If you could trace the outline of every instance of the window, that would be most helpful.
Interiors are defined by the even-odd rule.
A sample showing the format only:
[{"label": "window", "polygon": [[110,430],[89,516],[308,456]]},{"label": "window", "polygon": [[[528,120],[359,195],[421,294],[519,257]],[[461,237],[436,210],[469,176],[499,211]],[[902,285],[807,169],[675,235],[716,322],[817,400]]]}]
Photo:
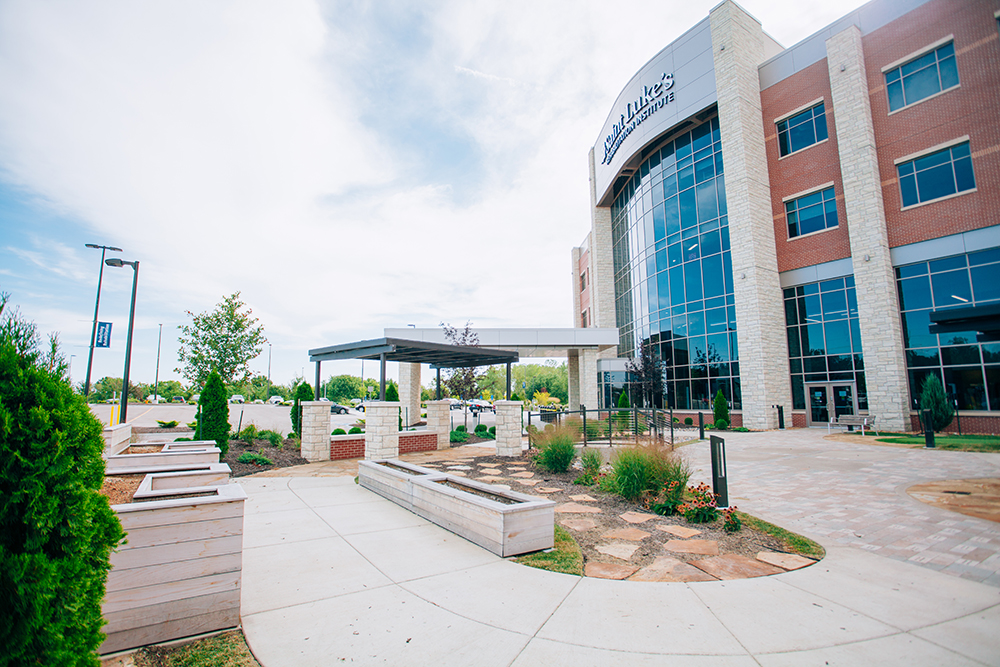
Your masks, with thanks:
[{"label": "window", "polygon": [[975,183],[972,166],[969,143],[965,142],[957,145],[897,164],[903,207],[907,207],[941,198],[957,193],[975,189]]},{"label": "window", "polygon": [[580,289],[581,293],[587,290],[587,272],[583,271],[580,276]]},{"label": "window", "polygon": [[890,112],[897,110],[920,101],[930,96],[959,85],[959,81],[953,43],[949,43],[885,73]]},{"label": "window", "polygon": [[785,202],[789,239],[838,226],[838,222],[834,188],[830,187],[817,192]]},{"label": "window", "polygon": [[583,328],[587,328],[588,326],[588,311],[584,311],[581,315],[581,327]]},{"label": "window", "polygon": [[824,104],[822,102],[815,106],[778,122],[777,122],[779,150],[782,157],[798,151],[828,138]]}]

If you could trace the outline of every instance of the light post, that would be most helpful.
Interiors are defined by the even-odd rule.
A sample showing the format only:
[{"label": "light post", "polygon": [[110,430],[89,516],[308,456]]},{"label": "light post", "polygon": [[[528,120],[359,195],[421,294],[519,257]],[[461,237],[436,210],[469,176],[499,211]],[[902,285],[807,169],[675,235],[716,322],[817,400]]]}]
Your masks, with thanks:
[{"label": "light post", "polygon": [[270,400],[271,394],[271,354],[272,344],[268,343],[269,350],[268,365],[268,375],[267,373],[268,381],[268,400]]},{"label": "light post", "polygon": [[105,254],[107,250],[122,252],[121,248],[87,243],[85,246],[89,248],[102,249],[102,255],[99,274],[99,278],[93,323],[92,334],[89,350],[87,371],[85,380],[84,393],[85,397],[89,395],[93,356],[96,339],[96,333],[98,321],[98,315],[101,286],[105,261]]},{"label": "light post", "polygon": [[134,271],[132,292],[127,339],[120,412],[119,423],[126,423],[130,359],[134,320],[134,311],[136,295],[137,279],[139,267],[139,261],[126,261],[116,258],[105,260],[106,265],[120,268],[125,265],[131,266]]},{"label": "light post", "polygon": [[162,335],[162,322],[159,325],[158,341],[156,365],[156,369],[154,385],[154,396],[157,404],[159,404],[158,383],[158,371],[160,358],[160,354]]},{"label": "light post", "polygon": [[70,384],[72,387],[72,368],[73,358],[78,355],[72,354],[71,353],[69,363],[69,367],[68,371]]}]

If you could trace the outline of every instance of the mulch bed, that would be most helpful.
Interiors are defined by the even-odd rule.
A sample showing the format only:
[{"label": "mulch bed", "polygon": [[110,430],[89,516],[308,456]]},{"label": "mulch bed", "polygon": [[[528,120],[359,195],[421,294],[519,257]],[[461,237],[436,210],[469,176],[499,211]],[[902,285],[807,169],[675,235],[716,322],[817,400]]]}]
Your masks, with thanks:
[{"label": "mulch bed", "polygon": [[[658,528],[669,526],[681,526],[701,531],[694,539],[718,541],[719,555],[736,554],[754,558],[761,551],[790,553],[783,541],[745,526],[737,534],[723,531],[721,518],[713,524],[690,524],[681,516],[659,516],[640,523],[631,523],[620,517],[627,512],[652,514],[639,504],[630,502],[616,495],[602,492],[598,486],[577,485],[572,482],[583,474],[580,468],[571,468],[567,473],[550,473],[535,465],[527,453],[518,458],[483,456],[461,461],[462,465],[474,466],[473,470],[462,471],[467,478],[473,479],[492,474],[483,464],[499,464],[504,480],[487,483],[509,485],[512,490],[536,496],[549,498],[557,503],[572,503],[600,509],[600,513],[570,514],[556,512],[556,523],[565,527],[578,543],[583,553],[584,563],[595,562],[622,564],[644,567],[651,564],[658,557],[669,555],[687,563],[709,557],[704,555],[669,552],[665,550],[666,543],[680,538]],[[613,543],[635,543],[639,547],[627,561],[596,551],[597,546]],[[634,542],[604,536],[609,532],[629,528],[645,531],[649,536]],[[513,471],[505,471],[512,466],[522,467],[535,475],[527,480],[536,484],[522,484],[520,478],[510,476]],[[580,530],[567,527],[565,521],[592,519],[596,525],[592,530]],[[596,500],[579,502],[572,499],[572,495],[587,495]],[[541,493],[539,488],[559,488],[555,493]],[[443,471],[448,466],[439,465]]]},{"label": "mulch bed", "polygon": [[[307,460],[302,457],[296,441],[291,439],[285,439],[282,448],[273,447],[268,440],[256,440],[252,443],[248,443],[241,440],[230,440],[228,453],[221,462],[229,465],[235,478],[274,469],[307,464]],[[258,465],[238,462],[238,457],[245,452],[249,452],[259,454],[272,461],[272,465]]]},{"label": "mulch bed", "polygon": [[128,504],[132,502],[133,496],[146,474],[132,474],[130,475],[113,475],[105,477],[103,484],[99,492],[103,495],[107,496],[111,505],[124,504]]}]

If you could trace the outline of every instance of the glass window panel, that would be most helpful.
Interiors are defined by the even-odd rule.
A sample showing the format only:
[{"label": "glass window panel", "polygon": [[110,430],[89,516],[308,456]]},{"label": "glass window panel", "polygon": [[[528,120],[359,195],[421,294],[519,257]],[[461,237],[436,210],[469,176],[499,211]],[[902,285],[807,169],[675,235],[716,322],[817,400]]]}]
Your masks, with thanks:
[{"label": "glass window panel", "polygon": [[[887,84],[887,88],[889,101],[889,107],[890,111],[894,111],[904,106],[903,90],[902,81],[896,81],[891,83]],[[898,70],[895,70],[897,76],[898,78]]]},{"label": "glass window panel", "polygon": [[680,221],[678,209],[678,198],[675,196],[664,201],[664,210],[666,233],[668,237],[680,231]]},{"label": "glass window panel", "polygon": [[957,399],[959,410],[983,410],[987,409],[986,389],[983,374],[983,368],[979,366],[964,368],[944,368],[945,384],[945,390],[952,398]]},{"label": "glass window panel", "polygon": [[974,364],[980,364],[980,358],[979,347],[974,345],[967,346],[941,347],[941,354],[942,364],[948,366]]},{"label": "glass window panel", "polygon": [[717,254],[722,252],[721,239],[719,231],[713,231],[706,234],[702,235],[701,239],[702,255],[705,256]]},{"label": "glass window panel", "polygon": [[915,176],[911,175],[905,176],[900,174],[899,184],[900,184],[902,207],[911,206],[920,202],[917,189]]},{"label": "glass window panel", "polygon": [[951,57],[941,61],[939,64],[939,69],[942,89],[947,89],[959,84],[959,78],[955,58]]},{"label": "glass window panel", "polygon": [[662,184],[663,192],[663,198],[666,199],[677,194],[678,190],[677,186],[676,173],[665,174]]},{"label": "glass window panel", "polygon": [[698,217],[700,221],[704,222],[718,217],[718,209],[714,182],[708,181],[695,186],[698,210]]},{"label": "glass window panel", "polygon": [[805,409],[805,398],[803,378],[797,375],[798,376],[792,376],[791,381],[793,404],[793,409]]},{"label": "glass window panel", "polygon": [[682,191],[693,186],[695,182],[694,177],[694,168],[692,164],[678,169],[678,186],[680,191]]},{"label": "glass window panel", "polygon": [[816,205],[801,207],[798,210],[798,231],[799,235],[807,234],[825,229],[825,219],[823,213],[823,209],[821,203]]},{"label": "glass window panel", "polygon": [[790,359],[790,372],[793,374],[798,374],[802,373],[802,360],[797,358],[795,359]]},{"label": "glass window panel", "polygon": [[705,159],[701,159],[694,164],[695,174],[695,182],[701,184],[713,178],[715,174],[714,165],[714,158],[710,153]]},{"label": "glass window panel", "polygon": [[842,290],[830,292],[822,294],[822,306],[825,320],[838,319],[843,319],[847,317],[847,305],[846,292]]},{"label": "glass window panel", "polygon": [[908,371],[911,401],[911,409],[915,410],[919,409],[919,397],[922,392],[923,386],[927,378],[933,375],[937,377],[940,381],[941,377],[940,370],[936,368],[915,368]]},{"label": "glass window panel", "polygon": [[989,409],[995,411],[1000,410],[1000,367],[985,367],[986,382],[989,404]]},{"label": "glass window panel", "polygon": [[961,158],[954,161],[954,165],[956,184],[956,191],[961,192],[975,188],[975,181],[972,166],[971,158]]},{"label": "glass window panel", "polygon": [[683,247],[681,243],[675,243],[667,247],[667,253],[669,265],[672,267],[681,264],[683,260]]},{"label": "glass window panel", "polygon": [[[675,362],[677,366],[685,366],[689,365],[690,361],[688,339],[685,337],[679,337],[674,339],[673,343],[674,349]],[[676,317],[674,319],[674,331],[675,335],[680,335],[677,328],[678,321]],[[686,331],[686,321],[683,326]],[[681,377],[687,377],[686,374]]]},{"label": "glass window panel", "polygon": [[668,266],[667,252],[665,248],[661,248],[656,251],[655,258],[655,270],[658,272],[665,270]]},{"label": "glass window panel", "polygon": [[901,311],[928,308],[932,307],[930,284],[927,275],[898,281]]},{"label": "glass window panel", "polygon": [[950,332],[939,336],[941,345],[963,345],[973,343],[975,343],[977,339],[977,332]]},{"label": "glass window panel", "polygon": [[[781,129],[778,134],[779,154],[782,156],[788,155],[791,151],[787,130]],[[779,128],[784,128],[784,124],[779,122]]]},{"label": "glass window panel", "polygon": [[799,308],[800,314],[804,313],[805,317],[803,321],[813,323],[822,321],[821,299],[816,293],[799,299]]},{"label": "glass window panel", "polygon": [[931,275],[932,290],[936,308],[971,305],[972,297],[969,280],[969,274],[965,269]]},{"label": "glass window panel", "polygon": [[[828,367],[831,372],[849,371],[853,371],[852,359],[851,355],[832,355],[827,357],[827,361]],[[842,380],[846,378],[838,378]]]},{"label": "glass window panel", "polygon": [[916,172],[919,201],[928,201],[956,193],[952,165],[948,163]]},{"label": "glass window panel", "polygon": [[850,354],[852,350],[849,324],[847,320],[840,320],[825,323],[826,341],[826,353],[831,355],[840,354]]},{"label": "glass window panel", "polygon": [[823,328],[823,324],[809,324],[801,328],[803,351],[803,355],[821,355],[826,354]]},{"label": "glass window panel", "polygon": [[905,76],[905,71],[903,82],[905,99],[910,103],[930,96],[940,91],[940,81],[936,67],[932,66],[916,72],[909,76]]},{"label": "glass window panel", "polygon": [[851,330],[852,350],[859,356],[863,349],[860,331],[859,320],[855,318],[849,320]]},{"label": "glass window panel", "polygon": [[908,367],[915,367],[938,366],[940,361],[938,348],[926,348],[922,349],[907,350],[906,354]]},{"label": "glass window panel", "polygon": [[789,137],[789,142],[792,152],[802,149],[816,142],[814,127],[811,121],[807,123],[802,123],[789,127],[788,133]]},{"label": "glass window panel", "polygon": [[717,308],[706,311],[706,324],[707,332],[711,334],[727,331],[727,317],[725,308]]},{"label": "glass window panel", "polygon": [[694,189],[689,189],[680,193],[679,197],[680,209],[680,219],[682,228],[688,228],[698,223],[696,205],[696,197]]},{"label": "glass window panel", "polygon": [[[973,266],[996,262],[1000,262],[1000,247],[968,254],[968,263]],[[1000,267],[993,267],[999,270],[1000,270]]]},{"label": "glass window panel", "polygon": [[936,273],[954,269],[965,268],[967,265],[967,261],[964,255],[960,255],[936,260],[929,262],[928,265],[930,273]]},{"label": "glass window panel", "polygon": [[700,255],[700,246],[699,237],[695,236],[682,242],[684,261],[689,261],[697,259]]},{"label": "glass window panel", "polygon": [[817,107],[814,108],[814,125],[817,142],[822,141],[828,138],[828,134],[823,103]]},{"label": "glass window panel", "polygon": [[654,207],[652,217],[654,235],[655,241],[663,240],[666,236],[665,219],[664,206],[661,204]]},{"label": "glass window panel", "polygon": [[723,276],[723,264],[721,255],[717,254],[702,260],[703,268],[704,292],[705,298],[709,298],[725,294],[725,286]]},{"label": "glass window panel", "polygon": [[[986,343],[981,346],[983,359],[984,363],[1000,363],[1000,343],[995,342],[993,343]],[[996,405],[995,408],[1000,409],[1000,405]]]},{"label": "glass window panel", "polygon": [[727,206],[724,179],[720,172],[720,176],[716,180],[718,195],[718,201],[720,216],[723,216],[727,214]]},{"label": "glass window panel", "polygon": [[687,301],[696,301],[703,298],[702,290],[701,267],[698,262],[691,262],[684,265],[685,277],[685,293]]},{"label": "glass window panel", "polygon": [[691,380],[691,403],[692,409],[698,409],[705,410],[711,408],[711,397],[709,391],[709,385],[707,379],[703,380]]},{"label": "glass window panel", "polygon": [[694,336],[706,334],[706,329],[705,316],[703,311],[698,312],[692,312],[687,315],[688,321],[688,336]]},{"label": "glass window panel", "polygon": [[798,323],[797,314],[796,303],[795,299],[786,299],[785,302],[786,325],[793,325]]},{"label": "glass window panel", "polygon": [[[731,262],[731,253],[725,250],[722,255],[723,259],[723,274],[725,281],[725,287],[727,295],[732,295],[734,290],[733,285],[733,274]],[[723,230],[723,236],[724,242],[728,239],[728,235],[725,234],[725,230]]]},{"label": "glass window panel", "polygon": [[907,348],[927,347],[936,346],[938,342],[936,335],[929,333],[929,315],[930,311],[926,310],[920,311],[910,311],[902,315],[903,325],[904,343]]},{"label": "glass window panel", "polygon": [[979,303],[996,300],[1000,300],[1000,266],[996,265],[988,265],[984,266],[975,266],[970,268],[970,272],[975,302]]}]

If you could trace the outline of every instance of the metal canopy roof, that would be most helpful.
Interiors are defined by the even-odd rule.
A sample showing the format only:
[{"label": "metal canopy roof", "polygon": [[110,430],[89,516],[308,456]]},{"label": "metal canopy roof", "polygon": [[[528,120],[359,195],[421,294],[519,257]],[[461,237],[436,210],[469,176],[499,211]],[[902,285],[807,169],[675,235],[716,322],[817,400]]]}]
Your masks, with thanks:
[{"label": "metal canopy roof", "polygon": [[387,361],[430,364],[433,368],[458,368],[513,363],[519,360],[519,352],[480,347],[461,346],[393,338],[382,338],[313,349],[309,351],[310,361],[315,362],[343,359],[371,359],[378,360],[384,352]]}]

